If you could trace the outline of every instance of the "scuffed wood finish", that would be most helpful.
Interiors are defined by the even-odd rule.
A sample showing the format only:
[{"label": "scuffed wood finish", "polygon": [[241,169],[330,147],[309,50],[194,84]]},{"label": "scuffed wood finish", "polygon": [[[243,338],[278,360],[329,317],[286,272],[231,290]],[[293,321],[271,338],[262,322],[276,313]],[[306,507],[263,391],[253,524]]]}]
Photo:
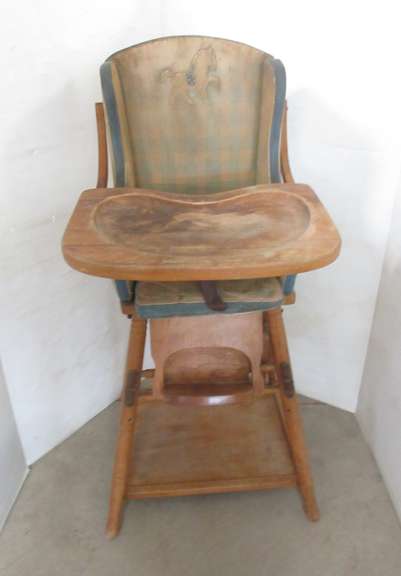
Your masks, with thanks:
[{"label": "scuffed wood finish", "polygon": [[252,370],[250,361],[244,353],[238,350],[224,346],[214,347],[203,346],[191,348],[183,348],[170,355],[164,365],[163,382],[163,398],[171,403],[185,405],[218,405],[249,400],[254,391],[251,378]]},{"label": "scuffed wood finish", "polygon": [[135,465],[129,483],[127,493],[128,498],[139,498],[173,496],[249,490],[262,490],[277,487],[287,487],[296,485],[294,469],[276,405],[274,396],[270,394],[252,402],[227,406],[200,407],[175,407],[158,401],[141,404],[138,410],[138,423],[133,454]]},{"label": "scuffed wood finish", "polygon": [[[288,161],[285,100],[285,71],[280,61],[251,47],[216,38],[180,37],[159,39],[118,52],[104,63],[100,73],[109,129],[115,189],[107,189],[107,157],[103,105],[96,104],[99,151],[98,188],[83,192],[62,241],[65,259],[73,267],[88,274],[124,280],[165,281],[207,281],[284,276],[326,266],[337,257],[340,246],[339,234],[316,195],[308,186],[294,184]],[[162,319],[152,321],[152,347],[156,363],[155,373],[147,373],[147,389],[139,391],[147,322],[138,318],[132,304],[123,303],[123,310],[133,316],[122,400],[122,411],[113,475],[107,531],[109,538],[119,533],[124,499],[262,489],[298,485],[310,520],[319,518],[295,392],[292,382],[287,345],[280,309],[264,313],[266,329],[263,333],[262,312],[230,316]],[[210,303],[222,306],[212,286],[203,284]],[[234,399],[236,404],[210,406]],[[167,402],[192,405],[183,408]]]},{"label": "scuffed wood finish", "polygon": [[85,273],[117,279],[148,280],[215,280],[279,276],[312,270],[329,264],[337,257],[340,247],[340,238],[332,221],[314,192],[306,185],[285,184],[281,185],[260,185],[234,191],[192,197],[141,189],[93,189],[83,193],[68,225],[63,242],[64,257],[71,266]]},{"label": "scuffed wood finish", "polygon": [[279,387],[281,403],[287,436],[296,472],[298,487],[303,499],[305,512],[310,520],[315,521],[319,520],[320,515],[314,492],[313,480],[307,453],[297,395],[293,389],[289,392],[284,379],[283,363],[290,367],[290,361],[285,330],[280,307],[265,312],[265,316],[268,326],[272,356],[274,360],[276,376]]},{"label": "scuffed wood finish", "polygon": [[134,318],[131,323],[131,329],[127,355],[124,385],[122,395],[122,402],[119,434],[116,449],[115,459],[112,478],[112,484],[106,529],[106,533],[109,538],[114,538],[120,530],[123,505],[126,492],[130,466],[134,431],[136,423],[136,415],[138,403],[135,395],[132,402],[127,401],[128,386],[130,385],[130,374],[133,371],[139,371],[142,369],[146,332],[146,320]]},{"label": "scuffed wood finish", "polygon": [[[262,312],[247,313],[223,316],[175,317],[150,320],[151,334],[152,354],[155,364],[155,376],[153,384],[153,392],[156,398],[164,398],[171,402],[190,404],[221,404],[235,401],[238,396],[252,391],[252,384],[254,393],[261,394],[264,389],[263,377],[260,369],[263,346],[263,331]],[[165,387],[165,367],[169,358],[171,369],[172,355],[196,348],[215,349],[220,348],[238,350],[243,353],[249,361],[252,377],[251,381],[239,383],[226,381],[214,387],[212,378],[213,366],[209,366],[210,371],[209,382],[200,379],[198,375],[199,366],[197,361],[192,368],[187,370],[187,390],[183,390],[184,386],[178,385]],[[203,361],[208,361],[204,355]]]},{"label": "scuffed wood finish", "polygon": [[178,387],[187,385],[192,379],[202,385],[212,382],[218,386],[228,384],[241,384],[250,382],[251,365],[249,360],[245,354],[239,350],[225,346],[220,346],[212,349],[206,342],[206,346],[185,348],[170,355],[165,364],[164,371],[164,387],[174,386]]}]

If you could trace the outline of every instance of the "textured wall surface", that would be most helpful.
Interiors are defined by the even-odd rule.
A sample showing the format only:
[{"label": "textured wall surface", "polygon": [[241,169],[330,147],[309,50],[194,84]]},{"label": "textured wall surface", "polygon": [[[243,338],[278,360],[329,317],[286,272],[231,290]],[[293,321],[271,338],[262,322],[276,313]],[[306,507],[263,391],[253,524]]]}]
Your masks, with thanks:
[{"label": "textured wall surface", "polygon": [[401,346],[401,303],[399,297],[401,290],[401,182],[396,200],[376,308],[358,405],[357,416],[368,443],[371,447],[395,506],[401,520]]},{"label": "textured wall surface", "polygon": [[157,20],[159,2],[118,1],[114,9],[107,1],[82,3],[77,1],[56,3],[42,0],[33,4],[26,1],[8,5],[7,18],[1,21],[3,47],[0,57],[3,71],[0,116],[2,128],[0,135],[2,154],[2,190],[0,200],[0,343],[4,372],[27,461],[31,463],[73,432],[116,398],[120,388],[128,325],[121,315],[112,283],[106,280],[87,277],[72,270],[63,261],[60,245],[66,223],[80,192],[95,185],[97,148],[94,102],[100,99],[99,67],[107,55],[121,47],[161,33]]},{"label": "textured wall surface", "polygon": [[11,507],[27,473],[27,468],[22,448],[8,394],[3,375],[2,367],[0,362],[0,531]]}]

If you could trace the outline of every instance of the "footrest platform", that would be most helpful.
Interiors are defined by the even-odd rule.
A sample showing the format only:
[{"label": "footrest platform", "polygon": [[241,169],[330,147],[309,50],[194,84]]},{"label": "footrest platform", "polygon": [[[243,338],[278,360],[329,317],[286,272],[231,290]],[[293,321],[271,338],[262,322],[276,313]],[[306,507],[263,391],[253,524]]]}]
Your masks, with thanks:
[{"label": "footrest platform", "polygon": [[182,407],[168,404],[162,401],[148,401],[139,403],[134,441],[133,456],[134,465],[128,482],[126,498],[134,499],[228,492],[263,490],[280,487],[290,487],[296,485],[296,477],[275,394],[268,394],[260,398],[240,403],[221,406],[190,406]]}]

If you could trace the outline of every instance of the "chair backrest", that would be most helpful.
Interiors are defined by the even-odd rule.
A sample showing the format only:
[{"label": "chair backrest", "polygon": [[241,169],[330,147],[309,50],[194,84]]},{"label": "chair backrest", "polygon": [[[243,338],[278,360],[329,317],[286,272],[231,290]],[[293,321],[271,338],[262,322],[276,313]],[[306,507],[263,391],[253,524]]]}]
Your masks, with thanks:
[{"label": "chair backrest", "polygon": [[184,193],[201,193],[222,191],[261,183],[280,182],[280,146],[281,122],[285,101],[285,71],[282,63],[268,54],[244,44],[217,38],[194,36],[180,36],[157,39],[122,50],[109,57],[101,68],[102,87],[111,143],[114,180],[115,186],[132,186]]}]

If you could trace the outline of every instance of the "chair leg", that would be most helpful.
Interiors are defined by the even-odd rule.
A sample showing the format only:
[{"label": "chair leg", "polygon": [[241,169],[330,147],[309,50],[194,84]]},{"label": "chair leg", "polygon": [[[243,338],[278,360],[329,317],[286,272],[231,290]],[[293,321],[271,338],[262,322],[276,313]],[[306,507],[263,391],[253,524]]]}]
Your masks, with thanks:
[{"label": "chair leg", "polygon": [[137,401],[133,396],[131,376],[142,370],[146,333],[146,320],[133,318],[131,324],[123,390],[121,399],[122,403],[119,433],[117,444],[112,479],[112,485],[110,498],[108,518],[106,528],[106,535],[111,539],[117,535],[121,526],[122,513],[132,456],[133,437],[136,418]]},{"label": "chair leg", "polygon": [[268,325],[274,363],[276,369],[286,424],[287,434],[296,472],[298,487],[302,497],[305,511],[308,518],[313,521],[319,520],[319,511],[314,492],[313,481],[307,453],[298,401],[293,385],[288,347],[281,308],[266,311],[265,315]]}]

